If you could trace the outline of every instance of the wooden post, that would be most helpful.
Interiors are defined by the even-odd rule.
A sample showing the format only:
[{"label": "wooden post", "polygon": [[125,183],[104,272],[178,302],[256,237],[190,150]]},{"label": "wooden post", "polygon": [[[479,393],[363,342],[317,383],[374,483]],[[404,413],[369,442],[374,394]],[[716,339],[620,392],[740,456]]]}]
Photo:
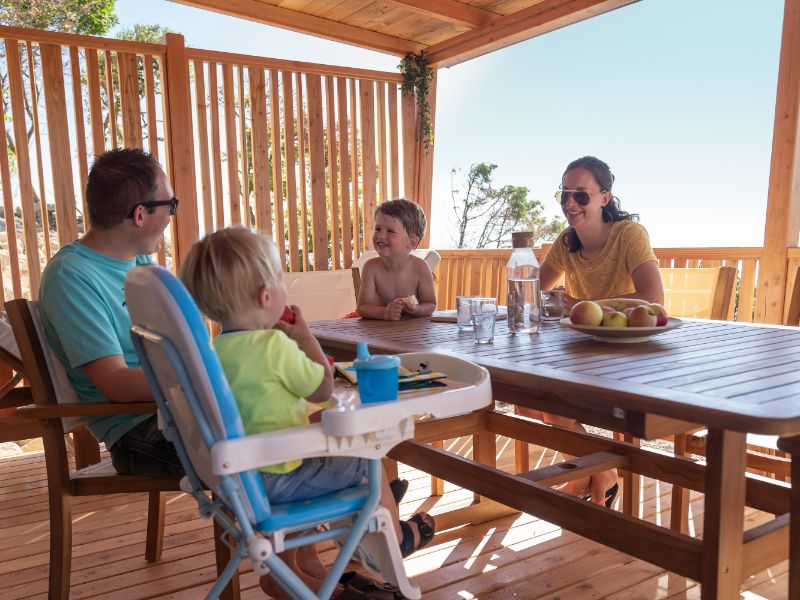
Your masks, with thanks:
[{"label": "wooden post", "polygon": [[166,50],[165,71],[165,91],[167,95],[167,114],[166,126],[168,133],[167,153],[169,158],[169,177],[176,195],[182,204],[175,218],[174,262],[177,267],[198,235],[198,218],[194,161],[194,146],[189,77],[189,69],[184,37],[178,34],[168,33],[165,37]]},{"label": "wooden post", "polygon": [[[423,209],[428,224],[424,238],[420,243],[420,247],[428,247],[430,242],[431,220],[432,186],[434,147],[430,146],[426,147],[423,140],[418,140],[416,144],[417,148],[416,175],[415,187],[416,195],[414,199]],[[432,132],[435,132],[435,121],[437,78],[434,77],[429,90],[430,119]]]},{"label": "wooden post", "polygon": [[797,246],[800,235],[800,129],[800,0],[785,0],[783,28],[777,90],[772,152],[763,253],[760,272],[756,313],[756,322],[782,323],[785,303],[786,283],[788,269],[787,248]]}]

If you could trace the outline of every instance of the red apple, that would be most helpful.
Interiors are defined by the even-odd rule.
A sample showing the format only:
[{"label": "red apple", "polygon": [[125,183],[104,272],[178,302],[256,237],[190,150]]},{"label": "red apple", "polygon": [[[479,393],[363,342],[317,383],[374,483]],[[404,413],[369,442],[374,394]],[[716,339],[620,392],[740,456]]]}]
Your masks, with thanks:
[{"label": "red apple", "polygon": [[649,308],[653,309],[657,316],[656,326],[665,326],[668,321],[668,316],[666,311],[663,305],[656,303],[651,303]]},{"label": "red apple", "polygon": [[280,318],[282,320],[292,325],[295,321],[295,313],[290,307],[286,306],[284,311]]},{"label": "red apple", "polygon": [[632,308],[628,316],[628,327],[652,327],[656,326],[657,316],[654,310],[650,306],[643,305]]},{"label": "red apple", "polygon": [[604,312],[598,304],[592,301],[582,301],[575,304],[570,312],[570,319],[572,323],[577,325],[600,326],[603,320]]}]

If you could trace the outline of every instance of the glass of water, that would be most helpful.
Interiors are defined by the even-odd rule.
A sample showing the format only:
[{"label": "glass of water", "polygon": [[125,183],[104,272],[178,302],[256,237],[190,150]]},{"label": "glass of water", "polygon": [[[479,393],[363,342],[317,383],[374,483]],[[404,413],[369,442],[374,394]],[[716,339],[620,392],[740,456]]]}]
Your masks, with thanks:
[{"label": "glass of water", "polygon": [[564,291],[560,289],[546,290],[541,292],[541,318],[545,321],[558,321],[564,317]]},{"label": "glass of water", "polygon": [[498,311],[497,302],[497,298],[484,297],[479,298],[473,298],[471,301],[471,313],[474,329],[475,343],[480,344],[487,344],[493,341],[495,325]]},{"label": "glass of water", "polygon": [[471,295],[469,296],[456,296],[456,310],[457,324],[460,331],[472,331],[473,327],[471,315],[471,301],[474,299],[480,298],[480,296]]}]

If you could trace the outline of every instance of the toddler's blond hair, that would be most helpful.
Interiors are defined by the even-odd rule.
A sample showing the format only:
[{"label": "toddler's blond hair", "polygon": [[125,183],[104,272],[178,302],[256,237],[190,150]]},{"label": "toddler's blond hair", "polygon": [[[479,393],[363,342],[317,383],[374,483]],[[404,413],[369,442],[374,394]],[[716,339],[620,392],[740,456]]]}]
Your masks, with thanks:
[{"label": "toddler's blond hair", "polygon": [[281,261],[275,243],[265,234],[241,227],[231,227],[208,234],[193,245],[180,270],[180,277],[204,314],[218,322],[225,322],[243,311],[251,309],[255,305],[258,294],[264,287],[272,288],[279,282],[282,275]]}]

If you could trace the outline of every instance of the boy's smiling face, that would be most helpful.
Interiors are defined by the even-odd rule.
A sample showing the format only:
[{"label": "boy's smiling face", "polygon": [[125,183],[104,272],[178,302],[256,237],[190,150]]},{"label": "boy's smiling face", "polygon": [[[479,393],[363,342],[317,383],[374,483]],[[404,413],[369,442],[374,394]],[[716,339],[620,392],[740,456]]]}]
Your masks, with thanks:
[{"label": "boy's smiling face", "polygon": [[415,249],[419,241],[416,236],[409,236],[400,220],[396,218],[380,213],[378,213],[375,218],[372,242],[375,249],[379,256],[384,257],[403,255],[408,255],[411,251]]}]

